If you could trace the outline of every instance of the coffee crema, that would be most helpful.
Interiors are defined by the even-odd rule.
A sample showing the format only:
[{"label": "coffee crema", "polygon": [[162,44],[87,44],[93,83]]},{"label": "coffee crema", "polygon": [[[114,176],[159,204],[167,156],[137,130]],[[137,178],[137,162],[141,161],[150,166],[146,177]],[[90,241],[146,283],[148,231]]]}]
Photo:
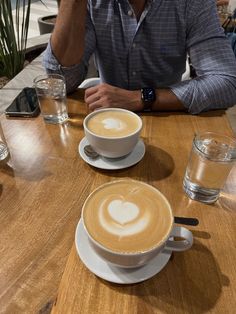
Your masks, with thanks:
[{"label": "coffee crema", "polygon": [[157,246],[166,240],[172,228],[173,220],[172,212],[169,203],[161,193],[153,187],[145,183],[139,181],[128,179],[122,179],[105,184],[94,191],[87,199],[83,207],[83,219],[85,227],[92,238],[98,243],[104,247],[112,251],[124,253],[137,253],[147,251]]},{"label": "coffee crema", "polygon": [[87,128],[96,135],[108,137],[121,137],[129,135],[135,132],[140,126],[140,122],[138,118],[133,114],[126,111],[106,110],[108,111],[98,111],[93,115],[89,119],[87,123]]}]

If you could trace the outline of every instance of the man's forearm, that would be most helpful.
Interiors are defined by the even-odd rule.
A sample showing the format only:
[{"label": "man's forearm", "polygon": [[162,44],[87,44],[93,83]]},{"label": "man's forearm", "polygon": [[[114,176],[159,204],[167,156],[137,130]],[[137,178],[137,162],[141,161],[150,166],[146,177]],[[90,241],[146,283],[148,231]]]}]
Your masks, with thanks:
[{"label": "man's forearm", "polygon": [[[150,109],[153,111],[182,111],[187,110],[183,105],[182,103],[171,90],[166,88],[167,89],[157,89],[156,92],[156,101],[152,104]],[[135,110],[139,111],[141,110],[142,111],[144,107],[141,100],[141,91],[136,91],[136,101],[137,107]]]},{"label": "man's forearm", "polygon": [[57,59],[61,65],[65,66],[69,66],[80,63],[82,57],[84,52],[85,26],[87,11],[87,0],[61,0],[60,7],[57,18],[54,30],[52,34],[51,41],[52,50]]},{"label": "man's forearm", "polygon": [[152,106],[152,110],[155,111],[181,111],[186,110],[186,109],[181,102],[176,96],[170,89],[159,89],[157,90],[156,91],[156,100],[154,104]]}]

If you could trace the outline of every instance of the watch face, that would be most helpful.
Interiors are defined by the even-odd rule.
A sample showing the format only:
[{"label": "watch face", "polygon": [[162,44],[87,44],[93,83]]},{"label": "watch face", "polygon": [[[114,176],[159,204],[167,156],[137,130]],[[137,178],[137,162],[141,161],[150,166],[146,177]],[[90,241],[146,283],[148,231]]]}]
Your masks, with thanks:
[{"label": "watch face", "polygon": [[155,90],[152,88],[146,87],[148,88],[143,88],[141,89],[142,95],[142,100],[145,102],[150,103],[154,102],[156,98],[155,94]]}]

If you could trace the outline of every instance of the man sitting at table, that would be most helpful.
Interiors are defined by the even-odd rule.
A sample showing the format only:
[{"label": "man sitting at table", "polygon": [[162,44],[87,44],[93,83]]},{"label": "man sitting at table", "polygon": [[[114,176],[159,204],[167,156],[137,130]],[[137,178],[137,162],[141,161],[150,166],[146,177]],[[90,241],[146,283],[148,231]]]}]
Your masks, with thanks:
[{"label": "man sitting at table", "polygon": [[[49,44],[44,55],[44,65],[49,72],[58,72],[63,74],[66,79],[68,92],[74,91],[86,76],[90,56],[94,53],[102,84],[87,89],[85,93],[85,100],[91,110],[107,107],[120,107],[135,111],[147,110],[160,111],[169,111],[186,110],[193,114],[208,110],[226,108],[236,104],[236,60],[228,40],[225,36],[220,24],[215,0],[88,0],[62,0],[54,30]],[[197,76],[192,80],[180,81],[185,68],[187,54],[189,55]]]}]

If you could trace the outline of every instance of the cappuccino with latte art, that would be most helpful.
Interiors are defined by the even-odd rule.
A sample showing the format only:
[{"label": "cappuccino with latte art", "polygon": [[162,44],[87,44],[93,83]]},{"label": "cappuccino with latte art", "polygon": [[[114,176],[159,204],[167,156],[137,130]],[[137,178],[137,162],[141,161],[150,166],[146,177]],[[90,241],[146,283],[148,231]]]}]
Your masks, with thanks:
[{"label": "cappuccino with latte art", "polygon": [[87,140],[92,147],[99,155],[110,158],[119,158],[125,156],[129,154],[133,151],[139,140],[140,134],[142,127],[142,121],[140,117],[135,113],[125,109],[117,108],[108,108],[104,109],[100,109],[92,112],[85,118],[83,123],[85,135]]},{"label": "cappuccino with latte art", "polygon": [[114,111],[109,110],[107,111],[99,111],[88,120],[87,125],[88,129],[95,134],[100,136],[113,137],[121,137],[129,135],[135,132],[140,126],[140,122],[138,118],[133,114],[126,111],[118,111],[120,110]]},{"label": "cappuccino with latte art", "polygon": [[171,232],[173,223],[173,215],[169,203],[161,193],[153,187],[145,183],[139,181],[128,179],[122,179],[105,184],[94,191],[87,199],[83,207],[83,211],[82,215],[85,228],[90,237],[100,245],[113,252],[131,254],[149,251],[165,242]]}]

